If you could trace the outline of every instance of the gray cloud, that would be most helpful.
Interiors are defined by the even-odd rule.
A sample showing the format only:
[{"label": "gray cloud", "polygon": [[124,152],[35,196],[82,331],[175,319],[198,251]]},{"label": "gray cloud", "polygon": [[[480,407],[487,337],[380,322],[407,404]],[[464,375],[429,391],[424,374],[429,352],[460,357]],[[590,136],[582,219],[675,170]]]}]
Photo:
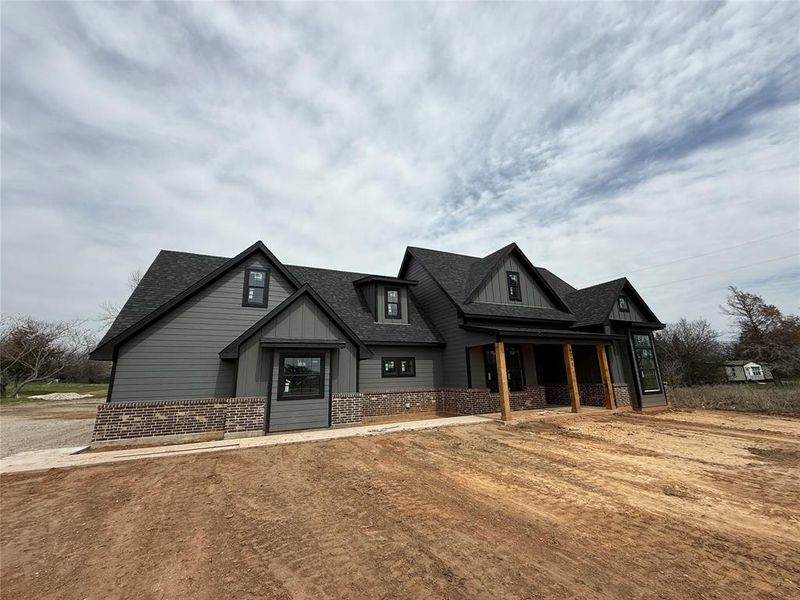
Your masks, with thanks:
[{"label": "gray cloud", "polygon": [[[393,274],[408,243],[483,255],[515,239],[536,263],[551,268],[575,284],[586,285],[629,272],[662,319],[704,316],[725,327],[717,308],[729,283],[752,288],[786,310],[797,310],[800,287],[798,232],[777,235],[800,225],[800,80],[798,76],[800,9],[796,4],[601,4],[335,5],[164,3],[4,3],[2,13],[2,310],[56,318],[95,315],[101,300],[124,301],[128,272],[148,265],[160,247],[230,256],[260,238],[287,262]],[[655,269],[643,268],[764,237],[772,238]]]}]

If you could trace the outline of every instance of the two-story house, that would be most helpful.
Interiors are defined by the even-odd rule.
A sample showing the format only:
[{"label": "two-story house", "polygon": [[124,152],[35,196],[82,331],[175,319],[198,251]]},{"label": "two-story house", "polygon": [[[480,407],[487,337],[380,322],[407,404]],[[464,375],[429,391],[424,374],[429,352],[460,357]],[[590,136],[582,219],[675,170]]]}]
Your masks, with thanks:
[{"label": "two-story house", "polygon": [[409,246],[396,277],[285,265],[260,241],[231,259],[161,250],[91,357],[114,362],[107,402],[98,408],[95,442],[155,436],[190,439],[199,435],[248,435],[358,423],[369,417],[419,411],[471,414],[499,412],[507,419],[511,410],[539,408],[552,404],[606,406],[630,405],[635,409],[666,404],[652,333],[663,326],[625,277],[578,290],[546,269],[534,266],[515,243],[482,258]]}]

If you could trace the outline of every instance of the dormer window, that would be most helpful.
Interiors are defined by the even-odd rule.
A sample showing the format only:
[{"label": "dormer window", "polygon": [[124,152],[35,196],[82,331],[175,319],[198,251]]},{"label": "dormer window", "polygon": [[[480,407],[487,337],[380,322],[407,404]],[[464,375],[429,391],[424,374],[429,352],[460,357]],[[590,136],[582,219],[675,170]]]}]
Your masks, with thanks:
[{"label": "dormer window", "polygon": [[618,307],[620,312],[630,312],[630,310],[627,298],[623,295],[618,296]]},{"label": "dormer window", "polygon": [[267,271],[263,269],[247,268],[245,272],[243,298],[242,306],[261,307],[266,307],[268,298],[267,293]]},{"label": "dormer window", "polygon": [[390,319],[401,319],[400,302],[400,288],[387,288],[384,289],[384,298],[385,318]]},{"label": "dormer window", "polygon": [[513,271],[506,271],[507,279],[508,295],[509,301],[516,301],[520,302],[522,301],[520,285],[520,276],[519,272]]}]

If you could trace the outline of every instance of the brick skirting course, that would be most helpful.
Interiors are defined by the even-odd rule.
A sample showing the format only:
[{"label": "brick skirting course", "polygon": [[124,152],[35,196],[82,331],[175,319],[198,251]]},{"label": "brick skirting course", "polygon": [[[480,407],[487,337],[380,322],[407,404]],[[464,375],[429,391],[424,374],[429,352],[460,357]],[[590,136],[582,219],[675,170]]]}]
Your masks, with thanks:
[{"label": "brick skirting course", "polygon": [[[91,442],[105,442],[162,436],[185,436],[214,433],[234,435],[246,432],[264,432],[265,400],[262,396],[241,398],[111,403],[99,404]],[[364,417],[381,416],[414,412],[436,411],[459,415],[495,413],[500,411],[499,395],[486,389],[450,389],[390,391],[331,395],[331,423],[335,425],[360,424]],[[569,405],[569,394],[566,384],[528,385],[525,390],[510,393],[511,410],[544,408],[548,404]],[[601,384],[580,384],[581,404],[589,406],[604,406],[603,388]],[[628,384],[614,384],[617,406],[631,405]]]},{"label": "brick skirting course", "polygon": [[265,402],[264,397],[242,397],[242,398],[108,403],[99,404],[95,421],[92,442],[100,442],[161,436],[186,436],[194,434],[221,433],[235,433],[264,430]]},{"label": "brick skirting course", "polygon": [[[605,398],[602,384],[579,384],[580,402],[582,406],[594,406],[605,407]],[[569,390],[567,384],[545,384],[547,404],[566,405],[570,405],[570,401]],[[615,399],[618,406],[630,406],[630,397],[628,384],[613,384]]]},{"label": "brick skirting course", "polygon": [[351,394],[333,394],[331,401],[331,425],[337,425],[354,424],[361,423],[363,418],[363,394],[357,393]]},{"label": "brick skirting course", "polygon": [[615,398],[617,406],[631,406],[631,401],[630,392],[628,384],[624,383],[618,384],[613,384]]}]

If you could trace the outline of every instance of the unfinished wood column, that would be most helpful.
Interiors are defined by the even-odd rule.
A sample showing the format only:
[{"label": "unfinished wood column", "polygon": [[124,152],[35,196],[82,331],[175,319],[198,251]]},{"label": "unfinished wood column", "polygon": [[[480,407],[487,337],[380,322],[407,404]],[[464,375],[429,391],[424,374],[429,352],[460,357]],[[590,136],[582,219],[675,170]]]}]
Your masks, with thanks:
[{"label": "unfinished wood column", "polygon": [[499,341],[495,343],[495,352],[498,382],[498,387],[500,398],[501,419],[506,422],[511,420],[511,415],[510,400],[507,371],[506,367],[505,350],[503,341]]},{"label": "unfinished wood column", "polygon": [[576,413],[580,411],[580,398],[572,348],[572,344],[563,344],[564,361],[566,369],[567,379],[567,383],[569,391],[572,411]]},{"label": "unfinished wood column", "polygon": [[599,342],[596,346],[596,350],[599,363],[602,383],[603,384],[604,394],[606,408],[613,410],[616,408],[613,386],[611,380],[609,367],[605,345]]}]

